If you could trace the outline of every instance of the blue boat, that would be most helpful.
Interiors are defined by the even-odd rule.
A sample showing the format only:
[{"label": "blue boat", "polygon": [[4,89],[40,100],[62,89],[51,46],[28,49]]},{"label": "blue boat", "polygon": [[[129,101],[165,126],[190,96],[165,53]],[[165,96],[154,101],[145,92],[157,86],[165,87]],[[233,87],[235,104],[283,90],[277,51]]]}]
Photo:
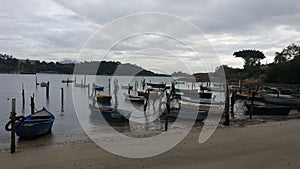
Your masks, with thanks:
[{"label": "blue boat", "polygon": [[89,104],[89,107],[92,113],[97,114],[97,113],[101,113],[104,119],[108,121],[114,121],[121,122],[128,121],[129,118],[131,113],[126,111],[118,112],[120,111],[116,109],[111,107],[99,107]]},{"label": "blue boat", "polygon": [[104,89],[104,87],[99,85],[96,85],[94,82],[92,85],[94,90],[98,90],[103,91]]},{"label": "blue boat", "polygon": [[26,116],[24,121],[22,122],[17,122],[16,125],[16,133],[20,138],[27,139],[32,139],[46,134],[51,133],[52,126],[55,119],[55,116],[46,109],[44,108],[30,115]]}]

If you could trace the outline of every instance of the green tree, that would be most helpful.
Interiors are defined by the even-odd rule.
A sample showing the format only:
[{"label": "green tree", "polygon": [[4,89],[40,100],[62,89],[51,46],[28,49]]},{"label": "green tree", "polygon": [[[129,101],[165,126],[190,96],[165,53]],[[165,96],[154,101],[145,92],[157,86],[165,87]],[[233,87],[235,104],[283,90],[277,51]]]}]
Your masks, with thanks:
[{"label": "green tree", "polygon": [[251,74],[256,73],[260,71],[260,60],[265,58],[265,56],[261,51],[255,50],[241,50],[243,51],[238,51],[233,54],[235,57],[239,57],[243,59],[244,59],[244,70],[249,73]]},{"label": "green tree", "polygon": [[292,44],[290,45],[285,48],[280,52],[276,52],[275,55],[274,62],[277,63],[285,63],[295,58],[296,57],[300,56],[300,46],[299,46],[295,44]]}]

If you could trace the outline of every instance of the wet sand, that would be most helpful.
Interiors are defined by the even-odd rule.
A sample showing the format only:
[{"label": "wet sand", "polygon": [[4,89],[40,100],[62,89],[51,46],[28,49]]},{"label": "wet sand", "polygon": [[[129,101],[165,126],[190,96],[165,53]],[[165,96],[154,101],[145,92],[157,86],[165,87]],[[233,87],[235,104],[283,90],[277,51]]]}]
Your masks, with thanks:
[{"label": "wet sand", "polygon": [[[271,122],[263,124],[251,125],[244,127],[229,127],[219,128],[209,140],[203,144],[199,144],[197,140],[200,132],[200,128],[194,128],[190,134],[178,145],[174,148],[167,152],[158,156],[144,159],[129,159],[111,154],[100,148],[87,138],[83,138],[80,140],[54,146],[43,146],[18,148],[16,154],[11,154],[5,151],[0,153],[0,159],[1,169],[8,168],[45,168],[103,168],[107,169],[114,168],[131,168],[171,168],[175,169],[179,168],[192,169],[198,168],[205,169],[222,168],[238,169],[269,168],[275,169],[300,168],[300,120],[287,120],[289,121]],[[81,137],[87,137],[83,135]]]}]

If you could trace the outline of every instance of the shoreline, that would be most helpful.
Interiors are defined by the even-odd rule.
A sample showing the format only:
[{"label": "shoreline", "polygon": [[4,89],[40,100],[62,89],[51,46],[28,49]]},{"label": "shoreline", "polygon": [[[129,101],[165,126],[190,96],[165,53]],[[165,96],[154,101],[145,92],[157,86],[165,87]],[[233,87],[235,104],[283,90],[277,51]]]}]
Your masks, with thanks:
[{"label": "shoreline", "polygon": [[160,155],[149,158],[141,159],[131,159],[113,155],[99,147],[89,139],[80,141],[52,146],[41,146],[18,149],[14,155],[7,152],[0,152],[0,156],[1,168],[95,168],[183,168],[250,168],[300,168],[300,163],[299,159],[300,155],[300,119],[289,120],[250,125],[242,127],[235,126],[229,127],[219,127],[209,140],[202,144],[197,143],[200,131],[197,127],[193,128],[186,138],[174,148]]}]

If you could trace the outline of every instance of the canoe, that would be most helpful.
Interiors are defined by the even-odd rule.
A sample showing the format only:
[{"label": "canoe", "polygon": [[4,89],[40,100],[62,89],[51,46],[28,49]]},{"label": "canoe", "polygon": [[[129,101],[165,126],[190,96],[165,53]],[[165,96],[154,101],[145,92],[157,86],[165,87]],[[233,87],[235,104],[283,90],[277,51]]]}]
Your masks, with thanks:
[{"label": "canoe", "polygon": [[99,102],[105,104],[110,104],[111,98],[112,100],[112,96],[110,96],[102,94],[97,94],[96,96],[97,102]]},{"label": "canoe", "polygon": [[299,101],[299,98],[291,95],[279,95],[279,98],[278,95],[274,94],[267,94],[264,96],[264,100],[268,103],[276,104],[281,105],[285,105],[294,106],[298,105]]},{"label": "canoe", "polygon": [[104,87],[99,85],[97,85],[94,83],[93,82],[92,86],[94,90],[98,90],[103,91],[104,89]]},{"label": "canoe", "polygon": [[24,122],[18,123],[16,123],[16,133],[20,138],[27,139],[33,139],[40,136],[44,135],[51,132],[54,120],[55,120],[55,116],[46,109],[44,108],[30,115],[26,116]]},{"label": "canoe", "polygon": [[159,96],[158,92],[152,91],[147,92],[149,91],[137,91],[138,95],[138,96],[142,96],[146,98],[148,97],[151,98],[155,99],[159,98]]},{"label": "canoe", "polygon": [[[291,109],[291,107],[289,106],[287,106],[265,105],[254,104],[253,107],[253,115],[288,115]],[[251,105],[247,103],[245,103],[246,106],[248,110],[246,111],[246,115],[249,115],[251,110]]]},{"label": "canoe", "polygon": [[132,90],[133,88],[133,86],[127,86],[129,85],[126,86],[122,85],[121,87],[122,89],[126,89],[129,90],[127,89]]}]

